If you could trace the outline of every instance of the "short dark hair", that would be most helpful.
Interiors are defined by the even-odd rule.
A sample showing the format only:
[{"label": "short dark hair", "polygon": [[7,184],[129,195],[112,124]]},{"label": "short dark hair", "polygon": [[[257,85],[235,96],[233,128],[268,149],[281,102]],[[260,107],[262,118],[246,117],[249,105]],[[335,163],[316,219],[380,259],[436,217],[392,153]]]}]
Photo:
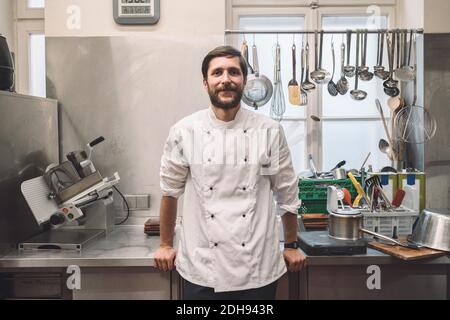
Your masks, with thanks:
[{"label": "short dark hair", "polygon": [[245,79],[246,79],[248,74],[248,70],[247,63],[245,59],[242,55],[240,51],[230,46],[221,46],[216,48],[207,54],[203,61],[202,66],[202,71],[203,77],[206,81],[208,75],[208,71],[210,62],[215,58],[220,57],[239,57],[240,63],[240,67]]}]

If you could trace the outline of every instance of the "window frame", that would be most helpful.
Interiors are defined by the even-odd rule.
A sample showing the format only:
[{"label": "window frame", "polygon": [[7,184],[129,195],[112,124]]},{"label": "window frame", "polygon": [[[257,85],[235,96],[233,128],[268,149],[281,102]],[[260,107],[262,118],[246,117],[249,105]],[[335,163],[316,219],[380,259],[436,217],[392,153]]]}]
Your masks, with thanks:
[{"label": "window frame", "polygon": [[[395,28],[397,19],[396,0],[361,0],[358,4],[358,6],[354,6],[354,1],[342,0],[327,0],[309,1],[303,4],[296,0],[226,0],[226,23],[227,29],[237,30],[239,27],[239,20],[240,16],[256,16],[269,15],[278,16],[301,15],[305,16],[305,29],[314,30],[320,30],[322,25],[322,16],[363,15],[371,16],[371,13],[367,13],[368,7],[372,5],[379,5],[381,15],[387,16],[388,28]],[[308,163],[307,159],[309,154],[312,155],[318,168],[323,168],[323,136],[322,132],[323,121],[368,121],[381,120],[377,117],[372,116],[362,117],[331,117],[322,118],[322,96],[322,90],[316,90],[308,96],[310,102],[306,111],[306,118],[288,117],[282,121],[305,121],[305,131],[307,136],[305,144],[306,148],[304,156],[305,163]],[[315,115],[320,117],[324,120],[320,122],[315,122],[310,120],[311,115]],[[239,47],[236,38],[232,38],[234,42],[228,42],[226,35],[224,42]],[[313,53],[310,58],[310,65],[315,65],[315,58]],[[314,8],[311,3],[317,3],[318,7]]]},{"label": "window frame", "polygon": [[28,5],[28,0],[16,0],[17,8],[17,18],[20,19],[44,19],[45,17],[45,9],[43,8],[29,8]]},{"label": "window frame", "polygon": [[16,42],[17,46],[16,79],[16,88],[17,92],[24,94],[30,94],[30,34],[37,34],[41,33],[45,34],[45,25],[44,20],[24,20],[17,22],[17,40]]}]

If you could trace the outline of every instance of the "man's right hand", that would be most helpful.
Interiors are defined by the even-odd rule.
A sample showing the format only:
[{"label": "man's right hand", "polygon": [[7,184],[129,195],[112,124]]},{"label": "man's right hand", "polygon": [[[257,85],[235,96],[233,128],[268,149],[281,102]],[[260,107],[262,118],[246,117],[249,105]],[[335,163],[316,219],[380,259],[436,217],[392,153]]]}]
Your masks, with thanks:
[{"label": "man's right hand", "polygon": [[165,272],[173,270],[175,267],[176,250],[172,247],[168,246],[163,246],[165,247],[160,247],[156,252],[154,256],[155,264],[156,268],[160,270]]}]

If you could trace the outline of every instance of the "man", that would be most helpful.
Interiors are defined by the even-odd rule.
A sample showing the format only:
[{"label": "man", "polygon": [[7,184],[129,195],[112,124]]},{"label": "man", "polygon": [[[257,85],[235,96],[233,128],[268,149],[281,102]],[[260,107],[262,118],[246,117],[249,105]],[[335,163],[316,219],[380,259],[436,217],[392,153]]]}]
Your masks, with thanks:
[{"label": "man", "polygon": [[[238,299],[265,300],[275,299],[277,281],[286,271],[286,267],[293,272],[300,270],[306,258],[296,248],[297,232],[297,213],[301,203],[298,197],[298,180],[292,166],[290,154],[284,134],[278,122],[242,108],[240,104],[248,73],[246,61],[236,49],[227,46],[216,48],[205,57],[202,67],[204,89],[210,94],[211,106],[184,119],[171,128],[161,162],[161,181],[162,197],[160,213],[161,235],[160,247],[155,254],[156,267],[167,272],[175,267],[185,281],[184,299],[213,299],[234,300]],[[176,251],[173,242],[177,208],[177,199],[184,193],[183,214]],[[274,197],[284,226],[285,248],[283,254],[280,249],[276,214],[273,209]]]}]

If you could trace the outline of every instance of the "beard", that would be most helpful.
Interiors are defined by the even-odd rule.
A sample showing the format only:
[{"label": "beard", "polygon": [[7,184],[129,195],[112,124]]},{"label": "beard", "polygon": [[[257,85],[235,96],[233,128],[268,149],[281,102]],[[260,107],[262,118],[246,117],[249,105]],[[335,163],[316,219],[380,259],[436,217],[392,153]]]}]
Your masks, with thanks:
[{"label": "beard", "polygon": [[[240,88],[235,85],[231,84],[217,89],[211,88],[208,84],[208,92],[212,105],[218,108],[226,110],[234,108],[239,105],[243,95],[243,88]],[[233,93],[233,98],[231,99],[228,98],[224,99],[220,97],[221,92]]]}]

